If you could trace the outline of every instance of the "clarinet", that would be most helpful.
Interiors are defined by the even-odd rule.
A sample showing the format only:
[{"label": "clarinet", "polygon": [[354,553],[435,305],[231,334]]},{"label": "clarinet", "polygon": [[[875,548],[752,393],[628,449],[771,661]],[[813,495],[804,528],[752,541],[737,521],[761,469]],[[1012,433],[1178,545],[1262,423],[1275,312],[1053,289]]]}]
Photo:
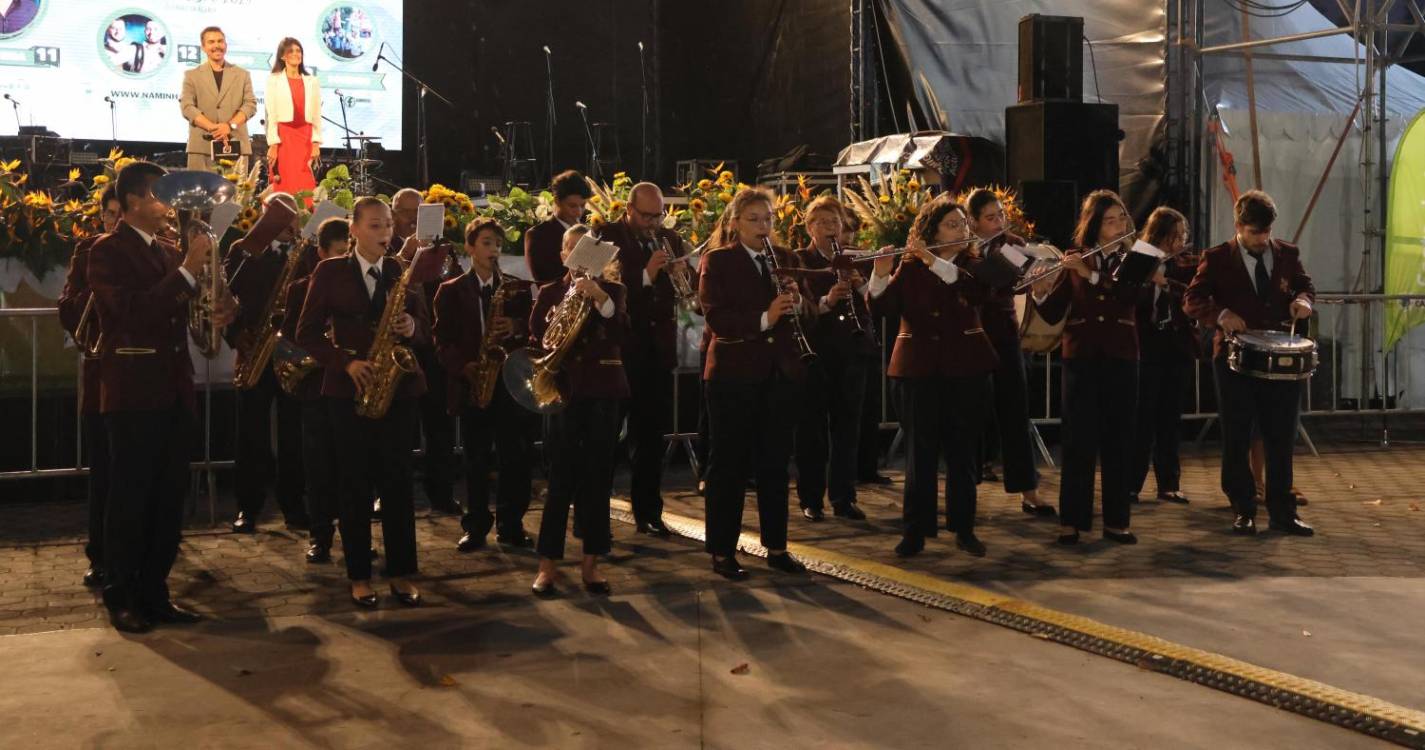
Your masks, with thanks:
[{"label": "clarinet", "polygon": [[[868,332],[855,307],[854,297],[848,296],[844,303],[847,310],[841,315],[841,319],[850,321],[853,327],[855,335],[864,335]],[[847,269],[838,269],[838,281],[849,282],[851,278],[851,271]],[[843,250],[836,238],[831,238],[834,255],[839,256],[843,254]]]},{"label": "clarinet", "polygon": [[[774,280],[778,293],[790,295],[800,301],[800,292],[795,288],[796,282],[791,278],[779,273],[781,268],[770,240],[764,236],[763,243],[768,259],[769,268]],[[817,359],[817,355],[811,347],[804,331],[800,318],[800,310],[794,309],[790,314],[793,339],[797,346],[800,359],[805,363],[810,363]]]}]

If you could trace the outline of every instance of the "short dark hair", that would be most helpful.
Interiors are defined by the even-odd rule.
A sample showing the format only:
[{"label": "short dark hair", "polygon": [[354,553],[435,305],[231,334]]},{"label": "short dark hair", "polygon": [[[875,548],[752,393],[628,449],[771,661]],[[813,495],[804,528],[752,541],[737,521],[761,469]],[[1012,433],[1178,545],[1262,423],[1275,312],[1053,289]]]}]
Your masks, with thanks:
[{"label": "short dark hair", "polygon": [[1274,201],[1266,192],[1255,189],[1243,193],[1237,200],[1234,207],[1234,218],[1236,223],[1261,231],[1270,229],[1277,218],[1277,209]]},{"label": "short dark hair", "polygon": [[[109,202],[118,200],[115,184],[110,184],[101,192],[98,204],[101,211],[106,207]],[[122,210],[122,203],[120,200],[121,208]]]},{"label": "short dark hair", "polygon": [[553,177],[549,188],[554,195],[556,201],[560,201],[572,195],[578,195],[588,199],[594,194],[583,174],[575,170],[567,170]]},{"label": "short dark hair", "polygon": [[279,42],[276,56],[271,73],[280,73],[285,71],[285,64],[283,58],[291,46],[296,46],[303,52],[304,60],[298,67],[299,74],[303,76],[309,75],[308,71],[305,66],[305,54],[304,47],[298,39],[291,37],[286,37]]},{"label": "short dark hair", "polygon": [[152,183],[167,173],[163,167],[148,161],[136,161],[127,165],[119,171],[114,184],[116,197],[120,204],[120,211],[121,215],[130,210],[127,201],[128,196],[144,197],[151,192]]},{"label": "short dark hair", "polygon": [[359,221],[363,212],[367,209],[379,206],[387,206],[387,204],[379,198],[374,196],[364,196],[357,199],[353,205],[351,213],[351,222],[354,223]]},{"label": "short dark hair", "polygon": [[200,33],[200,46],[202,43],[206,36],[210,33],[217,33],[221,35],[225,38],[225,33],[219,26],[207,26]]},{"label": "short dark hair", "polygon": [[487,216],[479,216],[468,222],[464,230],[464,241],[466,245],[472,245],[476,242],[481,231],[492,231],[503,240],[504,230],[495,218]]},{"label": "short dark hair", "polygon": [[967,216],[965,207],[953,201],[948,193],[943,193],[922,206],[914,220],[908,234],[911,238],[919,236],[926,244],[933,244],[938,227],[952,211],[958,211]]},{"label": "short dark hair", "polygon": [[319,226],[317,236],[318,246],[325,251],[332,243],[349,240],[350,234],[350,224],[347,219],[340,217],[332,217],[322,222]]},{"label": "short dark hair", "polygon": [[969,218],[978,221],[980,214],[985,207],[992,203],[1000,201],[998,197],[992,190],[986,188],[978,188],[971,192],[966,200],[966,204]]}]

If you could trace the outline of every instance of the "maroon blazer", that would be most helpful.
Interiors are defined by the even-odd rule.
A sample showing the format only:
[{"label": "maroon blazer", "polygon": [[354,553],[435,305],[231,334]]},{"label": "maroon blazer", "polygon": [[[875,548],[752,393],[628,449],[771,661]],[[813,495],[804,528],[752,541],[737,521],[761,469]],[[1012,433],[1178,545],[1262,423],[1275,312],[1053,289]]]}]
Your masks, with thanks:
[{"label": "maroon blazer", "polygon": [[[296,342],[297,327],[303,308],[310,281],[310,273],[294,280],[288,287],[286,304],[287,308],[286,315],[279,328],[284,339]],[[322,368],[319,367],[307,375],[300,383],[294,397],[301,401],[316,401],[321,395],[321,386],[323,379]]]},{"label": "maroon blazer", "polygon": [[527,230],[524,238],[525,256],[532,277],[537,284],[542,285],[563,279],[567,271],[561,259],[562,242],[566,227],[556,218],[551,218],[534,226]]},{"label": "maroon blazer", "polygon": [[[447,373],[447,409],[452,414],[457,414],[467,403],[471,384],[464,376],[464,367],[479,358],[486,335],[481,310],[486,318],[491,314],[494,299],[482,300],[477,277],[473,270],[441,284],[435,296],[433,333],[437,354]],[[533,297],[528,284],[522,284],[522,288],[504,303],[503,314],[513,321],[513,333],[500,344],[507,352],[528,339],[528,322],[533,303]],[[505,283],[513,280],[496,271],[491,280],[496,291]]]},{"label": "maroon blazer", "polygon": [[192,363],[188,352],[187,306],[195,291],[180,270],[180,254],[176,246],[162,239],[147,245],[137,231],[121,221],[113,233],[103,236],[91,247],[86,278],[96,297],[104,338],[100,359],[100,410],[104,413],[139,410],[163,410],[179,404],[196,413]]},{"label": "maroon blazer", "polygon": [[882,294],[871,300],[871,306],[877,313],[900,318],[900,327],[894,343],[887,371],[888,376],[899,378],[918,378],[942,376],[972,376],[990,372],[998,366],[998,356],[982,322],[982,310],[990,291],[963,270],[955,283],[948,285],[920,261],[905,261],[900,263]]},{"label": "maroon blazer", "polygon": [[1055,287],[1038,306],[1038,314],[1051,325],[1067,318],[1061,341],[1061,353],[1064,359],[1084,359],[1105,358],[1137,361],[1139,354],[1135,307],[1140,287],[1116,283],[1106,271],[1101,256],[1089,260],[1090,267],[1099,272],[1098,284],[1094,284],[1071,270],[1062,273]]},{"label": "maroon blazer", "polygon": [[[324,369],[321,396],[350,399],[355,398],[355,385],[344,368],[349,362],[365,358],[374,339],[375,329],[382,315],[371,303],[355,252],[347,255],[322,261],[313,272],[296,329],[296,343],[310,354]],[[409,290],[405,297],[405,311],[415,319],[416,332],[406,343],[413,346],[429,339],[429,317],[419,288]],[[403,378],[395,393],[397,398],[419,397],[426,389],[424,374],[417,365],[416,371]],[[386,289],[393,291],[400,279],[405,265],[396,258],[385,255],[382,273]]]},{"label": "maroon blazer", "polygon": [[[991,339],[1003,348],[1018,350],[1020,340],[1019,323],[1016,313],[1014,299],[1016,295],[1012,287],[990,290],[982,306],[981,315],[987,333]],[[987,254],[1007,244],[1024,246],[1027,242],[1019,236],[1006,232],[988,243],[980,252]]]},{"label": "maroon blazer", "polygon": [[[806,366],[800,359],[794,339],[790,313],[766,331],[760,331],[761,317],[776,296],[770,283],[763,279],[756,264],[742,245],[736,242],[705,254],[699,285],[699,294],[711,340],[708,345],[704,379],[746,383],[762,383],[779,371],[791,381],[802,381],[806,374]],[[795,254],[784,248],[775,248],[777,262],[781,267],[795,268],[800,266]],[[814,321],[805,317],[802,322],[808,334]],[[804,300],[811,298],[803,284],[802,295]]]},{"label": "maroon blazer", "polygon": [[1155,283],[1146,284],[1140,290],[1136,306],[1140,360],[1163,363],[1184,363],[1197,359],[1199,355],[1197,324],[1182,308],[1182,300],[1188,283],[1194,274],[1198,262],[1196,253],[1182,253],[1164,262],[1164,270],[1169,284],[1162,288],[1162,294],[1167,296],[1169,315],[1165,323],[1157,319],[1157,310],[1154,299]]},{"label": "maroon blazer", "polygon": [[[91,249],[103,235],[84,239],[76,245],[72,255],[64,286],[58,301],[59,318],[62,326],[83,353],[84,345],[78,338],[78,327],[85,308],[92,297],[87,278],[88,265]],[[100,409],[99,358],[84,354],[81,364],[81,412],[85,414],[98,414]],[[100,330],[98,313],[91,311],[89,324],[96,333]]]},{"label": "maroon blazer", "polygon": [[[1218,317],[1224,309],[1229,309],[1243,318],[1249,329],[1280,330],[1290,317],[1290,303],[1301,294],[1314,303],[1314,286],[1301,261],[1298,247],[1279,240],[1272,240],[1270,251],[1272,255],[1271,290],[1265,302],[1259,297],[1235,239],[1205,251],[1184,296],[1184,311],[1205,325],[1216,326]],[[1226,356],[1225,335],[1218,329],[1214,339],[1214,357]]]},{"label": "maroon blazer", "polygon": [[[570,400],[589,399],[622,399],[630,397],[630,392],[623,364],[621,347],[627,336],[629,324],[623,284],[600,279],[598,283],[615,303],[615,313],[607,320],[595,310],[590,311],[584,327],[561,367],[559,382]],[[563,298],[570,285],[567,278],[540,287],[529,320],[531,346],[537,349],[549,325],[547,317],[549,313]]]},{"label": "maroon blazer", "polygon": [[292,245],[284,245],[277,251],[270,246],[255,248],[248,247],[244,240],[238,240],[230,248],[224,261],[230,291],[239,303],[237,316],[224,332],[224,339],[242,356],[239,342],[250,337],[262,322],[261,318],[272,299],[272,294],[281,292],[275,288]]},{"label": "maroon blazer", "polygon": [[[864,298],[853,289],[846,301],[839,303],[828,313],[819,315],[808,327],[808,333],[814,350],[821,356],[837,357],[843,360],[854,357],[874,356],[878,349],[871,315]],[[836,273],[807,274],[804,282],[811,295],[810,299],[817,304],[837,282],[839,277]],[[795,252],[802,267],[810,269],[831,269],[831,260],[812,245]],[[856,313],[865,331],[859,334],[844,310],[847,302],[855,306]],[[863,278],[869,279],[871,263],[866,263],[864,269],[859,269]]]},{"label": "maroon blazer", "polygon": [[601,240],[613,243],[620,249],[614,260],[619,268],[626,291],[631,330],[624,347],[625,357],[642,360],[649,358],[660,368],[671,371],[677,364],[676,341],[677,337],[676,298],[666,265],[650,286],[644,287],[642,277],[656,243],[666,240],[670,251],[676,253],[683,242],[675,232],[660,227],[654,231],[654,239],[642,243],[624,220],[605,226],[600,233]]}]

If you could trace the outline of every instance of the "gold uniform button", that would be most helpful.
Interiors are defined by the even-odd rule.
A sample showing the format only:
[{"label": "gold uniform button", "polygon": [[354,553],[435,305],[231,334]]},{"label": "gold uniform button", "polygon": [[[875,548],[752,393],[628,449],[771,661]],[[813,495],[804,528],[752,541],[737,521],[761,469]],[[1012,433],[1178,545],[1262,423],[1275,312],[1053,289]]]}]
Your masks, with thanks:
[{"label": "gold uniform button", "polygon": [[937,310],[931,313],[932,317],[939,317],[941,313]]},{"label": "gold uniform button", "polygon": [[767,339],[768,344],[769,343],[773,343],[775,342],[775,338],[771,336],[770,335]]},{"label": "gold uniform button", "polygon": [[1099,301],[1103,301],[1106,299],[1105,295],[1101,294],[1097,296]]},{"label": "gold uniform button", "polygon": [[1103,322],[1105,321],[1105,317],[1101,315],[1097,317],[1097,321],[1099,322]]}]

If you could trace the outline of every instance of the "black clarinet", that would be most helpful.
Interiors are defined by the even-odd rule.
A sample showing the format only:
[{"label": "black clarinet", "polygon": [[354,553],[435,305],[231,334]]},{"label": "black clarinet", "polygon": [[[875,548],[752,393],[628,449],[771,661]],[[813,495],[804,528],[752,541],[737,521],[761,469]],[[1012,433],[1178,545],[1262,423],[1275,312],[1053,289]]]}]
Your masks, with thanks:
[{"label": "black clarinet", "polygon": [[[844,302],[846,309],[841,315],[841,319],[845,320],[849,319],[853,327],[855,335],[865,335],[868,331],[856,310],[853,296],[848,295]],[[849,283],[851,279],[851,270],[838,270],[838,280]],[[839,256],[844,253],[836,237],[831,238],[834,255]],[[856,292],[853,287],[852,295]]]},{"label": "black clarinet", "polygon": [[792,333],[798,349],[800,359],[805,363],[810,363],[817,359],[817,355],[811,347],[803,329],[800,317],[800,293],[796,286],[797,282],[788,276],[778,273],[781,269],[776,257],[774,249],[769,238],[763,237],[763,243],[768,259],[769,268],[779,295],[790,295],[798,300],[798,304],[790,314]]}]

